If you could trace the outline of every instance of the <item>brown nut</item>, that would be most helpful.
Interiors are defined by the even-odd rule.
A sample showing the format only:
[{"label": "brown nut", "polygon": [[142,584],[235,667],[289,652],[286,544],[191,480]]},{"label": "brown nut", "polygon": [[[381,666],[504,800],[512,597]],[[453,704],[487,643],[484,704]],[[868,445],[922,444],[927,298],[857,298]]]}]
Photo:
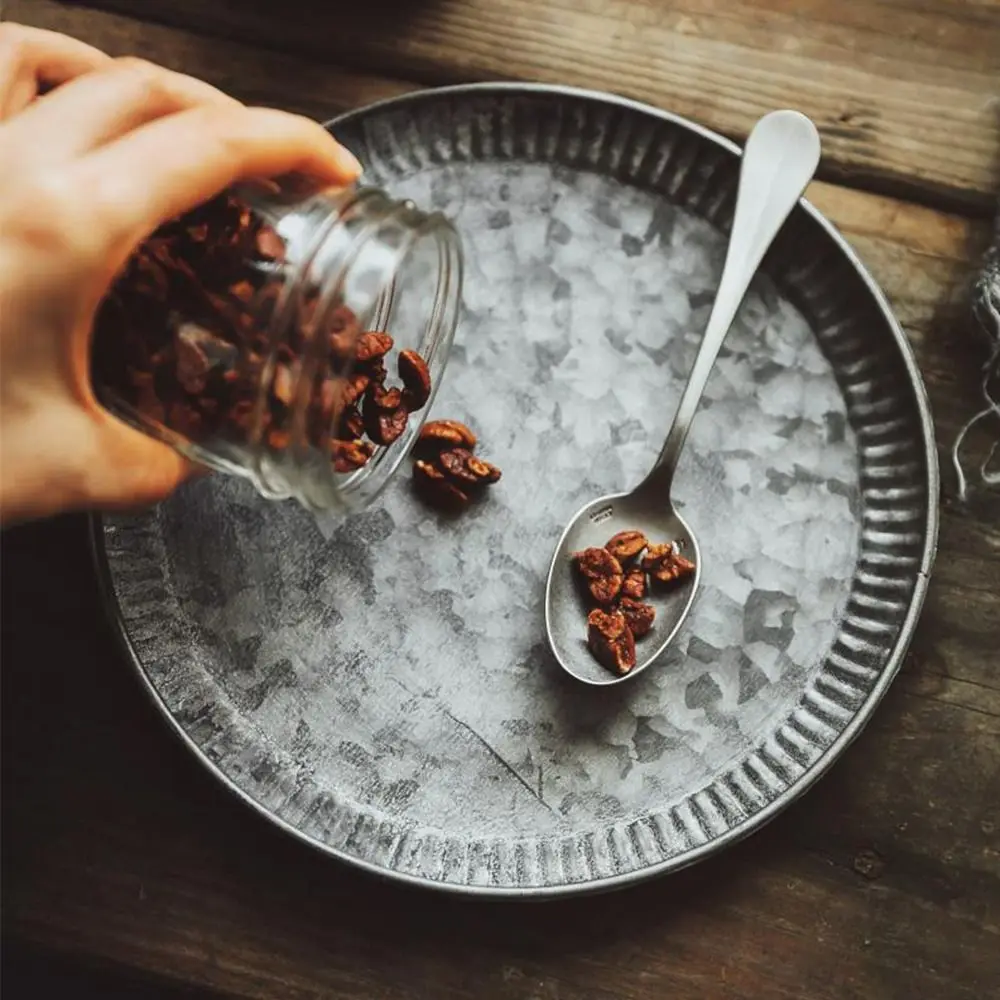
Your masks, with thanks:
[{"label": "brown nut", "polygon": [[365,398],[365,406],[380,410],[390,411],[399,409],[403,404],[403,395],[401,390],[396,387],[387,388],[378,383],[372,383],[367,390]]},{"label": "brown nut", "polygon": [[639,530],[626,530],[617,533],[606,543],[605,548],[622,563],[635,558],[649,545],[646,536]]},{"label": "brown nut", "polygon": [[293,398],[295,380],[290,366],[283,364],[276,364],[272,385],[273,397],[286,406],[290,406]]},{"label": "brown nut", "polygon": [[355,404],[346,408],[340,418],[337,429],[336,438],[345,441],[355,441],[364,435],[364,422],[361,412]]},{"label": "brown nut", "polygon": [[636,661],[634,637],[623,614],[619,611],[606,612],[600,609],[594,609],[588,616],[588,646],[593,654],[601,664],[620,676],[628,673],[635,665]]},{"label": "brown nut", "polygon": [[639,601],[646,596],[647,590],[646,572],[640,568],[636,567],[627,572],[624,579],[621,592],[623,599],[628,598]]},{"label": "brown nut", "polygon": [[408,424],[409,414],[407,410],[402,404],[402,391],[397,388],[385,388],[378,384],[372,384],[366,393],[363,410],[364,429],[370,439],[378,445],[389,445],[403,434]]},{"label": "brown nut", "polygon": [[281,237],[269,226],[264,226],[256,233],[255,244],[257,252],[262,259],[269,261],[280,261],[284,259],[285,253],[285,244]]},{"label": "brown nut", "polygon": [[270,429],[267,434],[267,442],[269,447],[276,451],[281,451],[287,448],[291,441],[291,434],[289,431],[275,427]]},{"label": "brown nut", "polygon": [[679,554],[671,543],[650,545],[642,561],[642,568],[648,572],[653,579],[662,584],[668,584],[685,578],[693,573],[695,569],[695,564]]},{"label": "brown nut", "polygon": [[399,375],[404,387],[403,402],[410,413],[421,410],[426,404],[431,394],[431,380],[428,367],[423,357],[414,351],[407,350],[400,353],[397,363]]},{"label": "brown nut", "polygon": [[362,440],[336,440],[331,441],[331,455],[334,471],[340,473],[351,472],[363,467],[370,459],[374,451],[374,447],[370,442]]},{"label": "brown nut", "polygon": [[500,470],[491,464],[474,456],[467,448],[453,448],[441,452],[437,457],[438,466],[464,491],[475,490],[498,481],[501,475]]},{"label": "brown nut", "polygon": [[417,449],[421,454],[432,456],[445,449],[461,447],[472,450],[478,442],[476,436],[466,425],[454,420],[443,419],[429,422],[422,427],[417,440]]},{"label": "brown nut", "polygon": [[618,607],[632,632],[635,639],[641,639],[652,629],[655,618],[655,608],[651,605],[626,597],[622,597]]},{"label": "brown nut", "polygon": [[419,460],[414,463],[413,479],[414,485],[421,498],[433,505],[447,509],[460,509],[468,503],[469,497],[437,467],[429,462]]},{"label": "brown nut", "polygon": [[398,439],[405,431],[408,424],[409,414],[405,407],[400,406],[397,410],[373,409],[366,409],[364,413],[364,424],[366,432],[373,442],[379,445],[388,446]]},{"label": "brown nut", "polygon": [[355,353],[356,360],[360,363],[368,363],[384,357],[392,348],[394,344],[394,339],[390,334],[380,331],[368,331],[361,334],[358,338]]},{"label": "brown nut", "polygon": [[500,480],[502,473],[498,467],[488,462],[473,455],[469,459],[467,463],[468,470],[475,475],[480,483],[488,485],[494,484]]},{"label": "brown nut", "polygon": [[593,547],[574,554],[573,558],[578,572],[582,578],[592,598],[596,603],[607,605],[615,601],[619,595],[624,581],[624,575],[620,563],[606,549]]}]

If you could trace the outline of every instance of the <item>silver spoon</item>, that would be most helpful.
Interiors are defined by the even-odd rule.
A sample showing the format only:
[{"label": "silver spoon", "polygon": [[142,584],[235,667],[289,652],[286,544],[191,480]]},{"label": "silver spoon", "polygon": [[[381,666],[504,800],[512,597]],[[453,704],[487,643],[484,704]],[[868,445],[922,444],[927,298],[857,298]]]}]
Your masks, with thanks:
[{"label": "silver spoon", "polygon": [[[588,503],[571,519],[555,550],[547,580],[545,606],[547,634],[552,650],[562,667],[575,678],[591,685],[612,685],[638,676],[655,660],[675,636],[690,609],[700,581],[702,565],[698,541],[688,525],[672,506],[671,489],[678,459],[717,355],[764,255],[814,174],[821,153],[818,133],[810,120],[796,111],[779,110],[760,118],[748,138],[742,159],[734,218],[722,276],[707,327],[666,441],[649,475],[631,492],[608,495]],[[636,666],[619,677],[595,660],[586,643],[588,608],[576,579],[571,554],[586,548],[602,546],[613,534],[630,529],[640,529],[652,543],[674,541],[681,553],[696,564],[696,572],[672,589],[652,595],[657,617],[651,632],[636,644]]]}]

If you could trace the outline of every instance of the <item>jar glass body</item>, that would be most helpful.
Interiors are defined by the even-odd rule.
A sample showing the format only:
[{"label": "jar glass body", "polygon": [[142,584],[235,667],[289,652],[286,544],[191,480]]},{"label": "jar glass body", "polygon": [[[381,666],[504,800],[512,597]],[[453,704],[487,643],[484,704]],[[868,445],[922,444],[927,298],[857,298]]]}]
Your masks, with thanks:
[{"label": "jar glass body", "polygon": [[158,230],[138,248],[101,306],[95,322],[91,372],[99,399],[115,414],[206,466],[250,479],[264,496],[275,499],[294,497],[313,510],[361,509],[377,496],[405,456],[443,372],[458,318],[463,260],[457,233],[441,215],[428,215],[375,189],[317,190],[299,179],[241,184]]}]

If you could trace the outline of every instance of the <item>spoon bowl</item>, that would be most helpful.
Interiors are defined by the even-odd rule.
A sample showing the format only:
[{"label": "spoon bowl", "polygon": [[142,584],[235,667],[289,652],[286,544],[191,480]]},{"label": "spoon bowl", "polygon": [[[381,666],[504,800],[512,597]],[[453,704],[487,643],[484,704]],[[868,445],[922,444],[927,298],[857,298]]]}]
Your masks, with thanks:
[{"label": "spoon bowl", "polygon": [[[563,668],[579,681],[596,686],[608,686],[636,676],[650,666],[672,640],[689,612],[700,582],[701,560],[697,539],[685,520],[669,503],[652,504],[637,492],[607,495],[590,502],[576,514],[560,538],[548,576],[546,588],[546,621],[549,643]],[[613,674],[595,659],[586,642],[586,617],[592,606],[572,570],[572,554],[586,548],[603,546],[611,536],[621,531],[639,529],[653,542],[669,541],[676,545],[681,554],[695,563],[695,573],[669,587],[653,587],[644,601],[655,607],[656,617],[653,630],[637,644],[637,664],[629,673],[623,676]]]},{"label": "spoon bowl", "polygon": [[[556,659],[569,675],[591,685],[608,686],[636,677],[652,664],[676,635],[691,608],[702,575],[701,557],[697,539],[670,499],[674,472],[717,355],[764,255],[815,172],[821,151],[818,134],[810,119],[792,110],[772,112],[759,120],[748,137],[741,164],[733,222],[725,263],[711,315],[666,440],[648,476],[633,490],[596,499],[579,510],[564,531],[554,553],[546,585],[545,609],[548,640]],[[572,554],[589,547],[603,547],[610,537],[623,530],[641,530],[653,545],[671,541],[695,566],[694,573],[662,590],[654,585],[647,600],[657,610],[652,630],[637,643],[635,664],[624,675],[613,674],[597,661],[587,646],[587,616],[591,606],[574,573]]]}]

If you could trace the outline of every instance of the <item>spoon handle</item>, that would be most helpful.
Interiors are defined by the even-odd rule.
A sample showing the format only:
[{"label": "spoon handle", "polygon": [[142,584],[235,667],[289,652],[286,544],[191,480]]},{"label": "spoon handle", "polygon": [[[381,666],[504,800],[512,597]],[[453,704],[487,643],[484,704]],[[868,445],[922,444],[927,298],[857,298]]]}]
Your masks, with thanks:
[{"label": "spoon handle", "polygon": [[763,257],[814,174],[820,155],[819,136],[812,122],[802,114],[789,110],[780,110],[768,114],[759,120],[749,135],[742,158],[734,217],[726,258],[717,294],[700,347],[678,406],[670,432],[652,470],[640,486],[640,491],[651,487],[668,496],[679,457],[717,355]]}]

